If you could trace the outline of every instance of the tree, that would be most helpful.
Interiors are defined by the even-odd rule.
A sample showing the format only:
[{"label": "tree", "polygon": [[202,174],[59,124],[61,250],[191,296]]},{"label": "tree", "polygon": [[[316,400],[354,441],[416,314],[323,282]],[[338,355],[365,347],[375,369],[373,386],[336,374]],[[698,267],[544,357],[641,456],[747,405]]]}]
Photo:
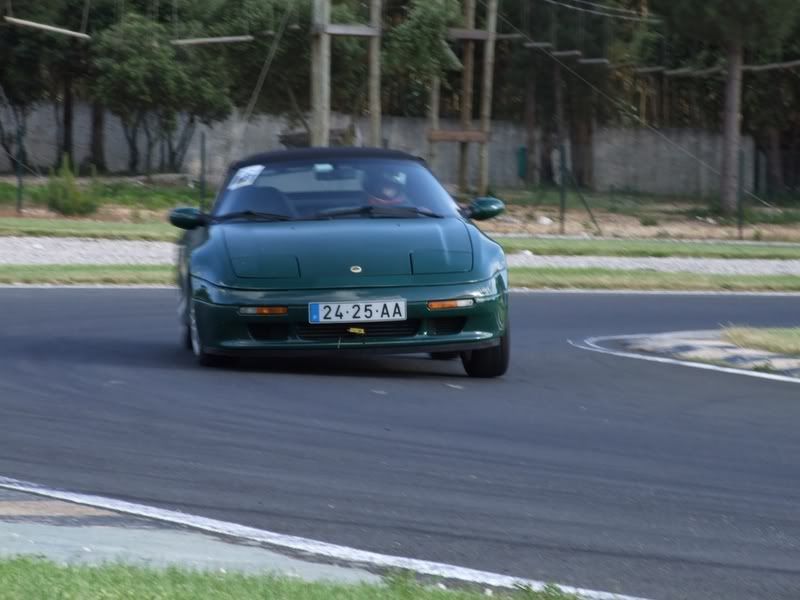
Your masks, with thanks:
[{"label": "tree", "polygon": [[110,28],[99,35],[93,48],[93,62],[97,75],[92,85],[93,95],[120,118],[129,149],[129,171],[136,172],[139,166],[139,132],[143,130],[147,138],[146,157],[148,170],[154,142],[153,130],[158,123],[174,116],[183,90],[187,84],[185,72],[176,58],[176,53],[163,26],[137,14],[129,14],[117,25]]},{"label": "tree", "polygon": [[209,125],[227,118],[232,113],[232,104],[229,93],[231,84],[224,56],[218,54],[209,49],[193,48],[189,47],[177,53],[184,75],[178,78],[179,83],[172,110],[162,111],[161,130],[167,145],[168,154],[166,168],[174,172],[179,172],[198,123]]},{"label": "tree", "polygon": [[725,105],[723,119],[723,149],[721,183],[721,206],[724,214],[731,215],[736,211],[739,183],[739,150],[741,142],[741,121],[743,65],[745,52],[770,47],[779,47],[790,32],[798,16],[800,7],[796,0],[709,0],[699,3],[695,0],[652,0],[653,9],[664,17],[673,29],[679,31],[685,36],[716,45],[724,54],[727,67],[725,91]]},{"label": "tree", "polygon": [[[291,4],[283,0],[227,0],[215,19],[218,24],[212,31],[216,35],[251,33],[256,38],[253,43],[227,46],[224,50],[232,83],[231,94],[235,106],[247,106],[265,59],[269,54],[275,39],[271,32],[277,32],[290,6],[294,12],[289,26],[284,32],[269,72],[269,77],[255,106],[256,111],[287,115],[291,125],[301,124],[308,132],[306,116],[310,102],[309,74],[311,67],[310,36],[312,0],[296,0]],[[366,95],[367,78],[366,47],[363,41],[350,37],[335,37],[332,43],[332,85],[331,94],[332,108],[342,112],[360,114]],[[332,23],[354,23],[364,19],[359,13],[360,3],[354,0],[335,3],[332,9]]]},{"label": "tree", "polygon": [[[40,59],[42,50],[51,40],[48,34],[14,26],[0,21],[0,103],[0,145],[10,157],[21,156],[23,164],[27,164],[28,160],[24,142],[27,131],[27,119],[34,106],[45,98],[48,92],[48,74]],[[27,6],[17,13],[21,18],[48,18],[52,5],[48,2],[41,2],[35,12]],[[21,147],[16,146],[18,137],[23,141]]]}]

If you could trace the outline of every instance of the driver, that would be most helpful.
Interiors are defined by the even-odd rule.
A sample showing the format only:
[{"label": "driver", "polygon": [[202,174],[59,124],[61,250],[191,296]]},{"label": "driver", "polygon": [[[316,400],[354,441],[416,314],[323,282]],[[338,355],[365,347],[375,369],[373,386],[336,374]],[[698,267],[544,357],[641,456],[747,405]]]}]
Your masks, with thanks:
[{"label": "driver", "polygon": [[409,203],[408,202],[403,185],[390,173],[382,170],[372,170],[367,172],[364,182],[364,189],[367,193],[369,205],[378,206],[396,206]]}]

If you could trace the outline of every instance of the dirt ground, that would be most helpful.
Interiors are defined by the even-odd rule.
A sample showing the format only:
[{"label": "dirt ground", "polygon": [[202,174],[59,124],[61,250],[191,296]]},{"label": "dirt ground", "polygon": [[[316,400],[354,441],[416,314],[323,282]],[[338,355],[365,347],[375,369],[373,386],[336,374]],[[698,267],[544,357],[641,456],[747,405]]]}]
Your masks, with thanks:
[{"label": "dirt ground", "polygon": [[[655,239],[687,239],[738,240],[738,229],[734,226],[724,226],[712,221],[673,216],[658,219],[658,225],[643,225],[639,216],[629,216],[601,211],[594,212],[603,237],[626,239],[650,238]],[[557,207],[528,207],[511,205],[505,214],[491,221],[479,225],[486,231],[499,234],[555,235],[560,234],[559,213]],[[800,225],[767,225],[745,226],[743,239],[751,241],[800,241]],[[566,215],[565,234],[572,236],[597,237],[598,233],[588,214],[582,210],[572,209]]]},{"label": "dirt ground", "polygon": [[[594,212],[603,235],[601,237],[587,213],[583,210],[573,209],[567,212],[565,234],[570,236],[630,239],[679,239],[738,240],[737,228],[698,218],[678,217],[674,215],[658,217],[656,226],[643,225],[641,217],[618,214],[600,210]],[[545,206],[533,207],[509,205],[505,214],[495,219],[478,224],[485,231],[493,234],[560,235],[558,207]],[[95,221],[125,223],[150,222],[167,219],[165,211],[145,210],[105,204],[88,220]],[[769,225],[745,226],[744,239],[750,241],[779,241],[800,242],[800,225]],[[65,218],[42,207],[30,207],[23,210],[22,216],[28,218]],[[19,216],[13,206],[0,206],[0,218]]]}]

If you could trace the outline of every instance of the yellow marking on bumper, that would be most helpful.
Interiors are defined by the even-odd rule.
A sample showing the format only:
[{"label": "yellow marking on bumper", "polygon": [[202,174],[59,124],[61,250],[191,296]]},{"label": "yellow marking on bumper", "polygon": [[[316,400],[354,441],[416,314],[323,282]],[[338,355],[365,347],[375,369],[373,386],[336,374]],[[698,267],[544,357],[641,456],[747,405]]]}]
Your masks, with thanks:
[{"label": "yellow marking on bumper", "polygon": [[366,335],[366,330],[362,328],[352,327],[347,329],[347,331],[352,334],[356,335],[360,335],[362,336]]}]

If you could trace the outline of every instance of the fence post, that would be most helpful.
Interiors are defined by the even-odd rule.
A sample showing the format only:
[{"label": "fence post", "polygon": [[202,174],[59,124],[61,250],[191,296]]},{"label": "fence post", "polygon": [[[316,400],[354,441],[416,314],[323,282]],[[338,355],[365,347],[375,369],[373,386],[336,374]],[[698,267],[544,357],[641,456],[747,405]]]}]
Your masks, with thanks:
[{"label": "fence post", "polygon": [[201,167],[199,187],[200,187],[200,209],[205,212],[206,196],[206,131],[201,131],[201,146],[200,151]]},{"label": "fence post", "polygon": [[560,230],[561,236],[565,234],[566,202],[566,179],[567,175],[566,162],[566,155],[565,146],[562,142],[559,147],[559,156],[560,163],[559,167],[560,173]]},{"label": "fence post", "polygon": [[744,179],[745,175],[745,153],[744,148],[740,148],[739,157],[739,179],[737,208],[738,216],[737,220],[738,224],[738,236],[740,241],[744,240],[744,207],[745,183]]},{"label": "fence post", "polygon": [[22,141],[23,143],[22,126],[18,124],[17,133],[17,147],[16,168],[17,187],[16,208],[17,213],[22,213],[23,205],[23,165],[22,167],[23,156]]}]

